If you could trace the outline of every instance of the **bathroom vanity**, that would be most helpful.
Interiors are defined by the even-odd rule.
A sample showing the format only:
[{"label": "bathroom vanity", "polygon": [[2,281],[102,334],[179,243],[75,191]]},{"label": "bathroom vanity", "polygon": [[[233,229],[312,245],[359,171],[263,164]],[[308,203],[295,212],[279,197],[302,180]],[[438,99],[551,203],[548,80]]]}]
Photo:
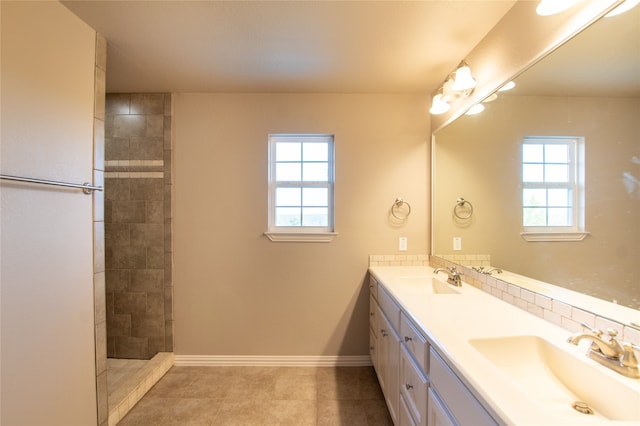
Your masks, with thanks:
[{"label": "bathroom vanity", "polygon": [[[370,354],[394,424],[399,425],[425,425],[568,424],[637,424],[640,419],[640,380],[625,377],[588,359],[583,345],[578,346],[568,343],[569,332],[498,299],[466,283],[459,287],[446,284],[446,275],[435,275],[432,268],[424,266],[406,267],[370,267]],[[574,408],[576,402],[586,403],[595,413],[586,415]]]}]

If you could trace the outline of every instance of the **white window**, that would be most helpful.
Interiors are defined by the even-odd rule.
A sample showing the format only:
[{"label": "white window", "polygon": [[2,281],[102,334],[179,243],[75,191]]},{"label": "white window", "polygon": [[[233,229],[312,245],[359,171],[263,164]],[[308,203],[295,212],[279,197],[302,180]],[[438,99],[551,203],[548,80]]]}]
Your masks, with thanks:
[{"label": "white window", "polygon": [[523,237],[530,241],[582,240],[587,235],[584,231],[584,175],[583,142],[581,138],[569,137],[525,137],[522,147],[522,213]]},{"label": "white window", "polygon": [[330,241],[334,236],[334,159],[333,136],[321,134],[274,134],[269,136],[269,223],[267,235],[272,241]]}]

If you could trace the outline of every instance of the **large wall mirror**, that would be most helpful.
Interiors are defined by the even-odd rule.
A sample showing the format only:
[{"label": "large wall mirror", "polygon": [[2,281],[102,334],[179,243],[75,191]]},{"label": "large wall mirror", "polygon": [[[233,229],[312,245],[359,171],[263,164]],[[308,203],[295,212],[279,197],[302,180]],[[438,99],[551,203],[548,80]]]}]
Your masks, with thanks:
[{"label": "large wall mirror", "polygon": [[[496,100],[485,103],[485,111],[476,115],[464,115],[435,134],[434,155],[433,254],[446,256],[483,254],[490,255],[491,266],[635,309],[640,309],[640,5],[625,14],[600,19],[516,78],[516,86],[511,92],[500,92]],[[584,173],[583,203],[586,237],[578,241],[529,241],[523,237],[522,141],[528,136],[568,136],[581,139],[584,154],[579,163]],[[461,209],[459,218],[453,215],[457,200],[462,197],[473,205],[473,213],[467,218],[468,209]],[[453,238],[460,238],[461,250],[454,250]]]}]

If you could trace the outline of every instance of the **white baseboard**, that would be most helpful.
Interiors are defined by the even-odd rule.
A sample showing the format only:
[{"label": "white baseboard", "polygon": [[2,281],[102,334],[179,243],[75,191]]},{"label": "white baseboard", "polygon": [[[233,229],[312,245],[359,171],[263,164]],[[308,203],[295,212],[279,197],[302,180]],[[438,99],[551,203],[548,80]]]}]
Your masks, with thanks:
[{"label": "white baseboard", "polygon": [[345,366],[372,366],[371,357],[367,355],[361,356],[251,356],[187,355],[175,355],[175,360],[174,365],[179,366],[266,366],[297,367],[322,367]]}]

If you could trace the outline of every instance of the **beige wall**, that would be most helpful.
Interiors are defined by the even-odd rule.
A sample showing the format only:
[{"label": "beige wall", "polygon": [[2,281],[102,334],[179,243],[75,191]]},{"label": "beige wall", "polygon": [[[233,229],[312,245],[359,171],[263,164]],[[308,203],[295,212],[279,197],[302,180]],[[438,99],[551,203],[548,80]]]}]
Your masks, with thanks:
[{"label": "beige wall", "polygon": [[[491,253],[493,264],[522,274],[608,300],[615,300],[628,306],[637,307],[640,295],[637,260],[640,256],[640,238],[638,193],[628,194],[622,174],[630,172],[639,177],[640,167],[631,160],[640,153],[637,137],[640,132],[640,100],[631,98],[507,97],[495,101],[480,115],[463,117],[437,134],[435,208],[435,254]],[[583,242],[527,242],[521,238],[521,141],[525,135],[537,136],[552,135],[581,136],[585,137],[586,215],[586,230],[591,233]],[[453,220],[451,213],[456,198],[461,196],[473,203],[474,215],[471,221],[460,224]],[[453,252],[451,240],[455,236],[463,237],[463,252]]]},{"label": "beige wall", "polygon": [[[60,189],[3,181],[0,188],[1,228],[0,264],[1,268],[1,411],[0,423],[8,425],[96,425],[96,372],[94,342],[93,256],[92,235],[92,198],[77,190]],[[94,93],[95,32],[57,2],[4,2],[0,2],[2,39],[1,92],[1,173],[81,183],[92,180]]]},{"label": "beige wall", "polygon": [[[175,96],[175,250],[174,255],[175,353],[179,355],[307,355],[311,356],[364,355],[368,354],[368,287],[365,282],[369,254],[397,254],[399,236],[408,236],[409,254],[427,253],[429,240],[429,150],[428,97],[420,95],[278,94],[180,94]],[[336,179],[335,201],[337,238],[332,243],[273,243],[263,235],[267,224],[267,134],[276,132],[331,133],[335,135]],[[407,223],[397,224],[389,220],[389,208],[399,195],[411,204],[413,211]]]}]

